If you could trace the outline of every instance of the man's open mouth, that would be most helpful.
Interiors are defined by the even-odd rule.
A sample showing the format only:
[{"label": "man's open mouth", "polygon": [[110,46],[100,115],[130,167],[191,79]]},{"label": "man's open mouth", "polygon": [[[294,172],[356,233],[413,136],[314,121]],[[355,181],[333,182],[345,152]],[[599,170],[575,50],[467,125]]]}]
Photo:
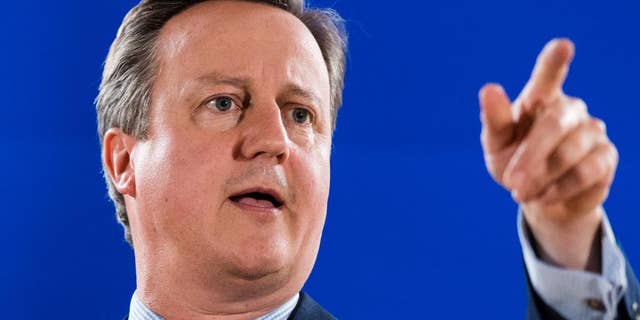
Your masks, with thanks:
[{"label": "man's open mouth", "polygon": [[253,191],[249,192],[246,192],[236,195],[229,197],[230,200],[234,202],[249,206],[261,208],[278,208],[282,207],[283,203],[279,196],[275,193],[267,191]]}]

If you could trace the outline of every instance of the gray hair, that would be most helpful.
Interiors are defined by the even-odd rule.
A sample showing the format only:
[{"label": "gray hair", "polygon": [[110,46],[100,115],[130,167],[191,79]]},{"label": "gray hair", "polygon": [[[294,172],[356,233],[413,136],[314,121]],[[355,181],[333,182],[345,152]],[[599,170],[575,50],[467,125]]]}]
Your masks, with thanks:
[{"label": "gray hair", "polygon": [[[124,19],[112,44],[105,62],[101,85],[95,102],[97,111],[98,133],[101,145],[106,131],[112,128],[120,128],[124,133],[146,140],[149,123],[150,97],[157,66],[157,41],[160,31],[168,20],[190,7],[207,0],[143,0],[131,9]],[[304,0],[242,0],[269,4],[286,10],[302,21],[310,31],[319,45],[328,71],[330,84],[331,120],[332,130],[335,126],[338,110],[342,103],[342,96],[346,59],[347,38],[343,20],[338,13],[330,9],[311,9],[305,6]],[[117,191],[103,164],[103,169],[109,195],[114,203],[117,219],[124,229],[125,239],[132,245],[129,223],[123,195]]]}]

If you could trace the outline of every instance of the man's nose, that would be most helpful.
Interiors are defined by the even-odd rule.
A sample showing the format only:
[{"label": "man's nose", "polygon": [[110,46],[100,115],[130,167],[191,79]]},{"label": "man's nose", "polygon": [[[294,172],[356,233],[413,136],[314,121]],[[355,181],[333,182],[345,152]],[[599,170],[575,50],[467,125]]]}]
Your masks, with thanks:
[{"label": "man's nose", "polygon": [[262,156],[277,159],[278,163],[282,163],[288,159],[290,151],[290,142],[280,109],[277,103],[273,102],[259,105],[255,105],[245,111],[241,142],[240,143],[238,156],[245,159],[253,159]]}]

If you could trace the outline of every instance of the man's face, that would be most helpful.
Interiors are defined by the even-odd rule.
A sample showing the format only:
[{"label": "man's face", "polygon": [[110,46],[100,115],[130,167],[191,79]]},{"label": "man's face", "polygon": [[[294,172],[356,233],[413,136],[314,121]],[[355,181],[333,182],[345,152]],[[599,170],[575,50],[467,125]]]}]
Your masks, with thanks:
[{"label": "man's face", "polygon": [[281,9],[262,4],[232,1],[215,1],[198,4],[173,18],[162,29],[158,43],[159,65],[153,88],[148,139],[137,141],[130,156],[135,178],[135,197],[127,197],[134,247],[165,258],[173,264],[217,274],[224,274],[246,280],[270,276],[286,279],[295,277],[301,286],[311,270],[316,257],[326,213],[330,171],[331,127],[329,78],[319,47],[310,32],[297,18]]}]

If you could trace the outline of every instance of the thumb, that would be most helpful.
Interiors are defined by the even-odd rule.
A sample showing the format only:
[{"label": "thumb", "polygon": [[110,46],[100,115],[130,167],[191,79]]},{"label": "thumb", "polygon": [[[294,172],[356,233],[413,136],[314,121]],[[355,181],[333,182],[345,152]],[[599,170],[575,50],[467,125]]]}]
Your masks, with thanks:
[{"label": "thumb", "polygon": [[509,144],[513,138],[515,125],[511,109],[511,103],[503,89],[500,85],[491,83],[483,86],[479,93],[479,97],[481,109],[482,133],[482,142],[485,152],[495,152],[501,150]]}]

